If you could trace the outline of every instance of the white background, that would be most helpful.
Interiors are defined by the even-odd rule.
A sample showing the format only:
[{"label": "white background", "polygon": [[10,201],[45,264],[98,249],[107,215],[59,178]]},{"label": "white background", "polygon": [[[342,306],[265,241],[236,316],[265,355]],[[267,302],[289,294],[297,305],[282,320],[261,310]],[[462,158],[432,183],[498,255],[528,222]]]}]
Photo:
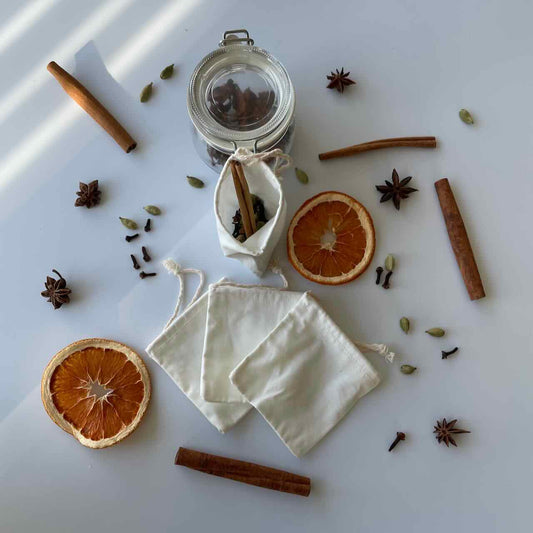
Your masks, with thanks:
[{"label": "white background", "polygon": [[[530,531],[532,408],[531,245],[533,44],[533,3],[526,1],[291,1],[123,0],[103,1],[1,0],[0,25],[0,272],[2,280],[0,334],[0,528],[2,532],[177,531],[346,531],[369,532]],[[227,435],[219,435],[143,350],[159,332],[174,307],[178,283],[164,273],[159,261],[169,256],[186,265],[205,269],[211,282],[224,275],[243,282],[255,280],[239,263],[221,256],[211,204],[216,178],[193,152],[185,101],[187,83],[196,63],[216,46],[224,30],[246,27],[257,43],[280,59],[292,77],[297,97],[297,125],[293,159],[309,173],[310,183],[302,186],[289,171],[284,180],[290,216],[306,198],[325,190],[340,190],[356,197],[370,209],[377,231],[377,251],[369,273],[347,286],[329,288],[308,283],[287,264],[284,240],[278,250],[294,290],[313,289],[326,309],[351,338],[388,343],[419,371],[408,377],[371,354],[383,384],[363,399],[332,433],[303,459],[294,458],[258,413],[252,413]],[[93,336],[117,339],[144,354],[152,377],[153,397],[142,425],[120,445],[100,451],[85,449],[51,422],[40,403],[40,379],[44,367],[56,351],[75,340]],[[258,489],[172,466],[179,445],[270,465],[311,476],[314,486],[309,499]],[[448,176],[465,219],[487,293],[486,299],[470,303],[449,244],[432,183]],[[128,156],[72,103],[44,67],[52,59],[77,76],[124,122],[140,146]],[[439,138],[438,150],[395,149],[320,163],[318,152],[379,138],[433,134]],[[389,178],[394,167],[420,190],[395,211],[391,203],[380,205],[374,186]],[[154,220],[154,231],[128,246],[118,216],[143,219],[142,205],[160,204],[165,214]],[[63,273],[73,291],[72,303],[56,311],[39,294],[52,267]],[[473,433],[458,437],[459,447],[447,449],[432,436],[432,424],[441,417],[456,418]],[[78,181],[101,180],[103,204],[91,210],[73,207]],[[131,267],[129,254],[143,243],[150,248],[159,277],[141,281]],[[373,271],[389,252],[398,258],[390,291],[375,286]],[[344,66],[358,83],[341,95],[325,88],[328,71]],[[144,106],[137,101],[141,87],[157,79],[153,99]],[[157,78],[161,68],[176,62],[177,75],[165,83]],[[456,116],[461,107],[471,109],[477,123],[471,128]],[[202,191],[187,186],[185,174],[200,176],[208,184]],[[446,338],[434,340],[423,332],[432,325],[447,328]],[[386,449],[399,429],[408,435],[392,454]],[[406,337],[397,325],[401,315],[411,317],[412,331]],[[443,362],[439,351],[459,345],[460,352]]]}]

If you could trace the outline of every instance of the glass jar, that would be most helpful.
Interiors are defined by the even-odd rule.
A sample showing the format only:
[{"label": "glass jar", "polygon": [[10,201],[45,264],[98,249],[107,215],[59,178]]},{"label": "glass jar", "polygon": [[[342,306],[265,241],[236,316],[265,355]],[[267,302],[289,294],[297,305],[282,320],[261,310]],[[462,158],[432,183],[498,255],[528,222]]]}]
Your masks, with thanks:
[{"label": "glass jar", "polygon": [[227,30],[218,48],[202,59],[191,76],[187,96],[187,106],[193,127],[194,145],[202,160],[216,171],[220,170],[231,153],[241,146],[253,152],[261,152],[279,148],[287,153],[291,148],[294,130],[295,97],[292,83],[286,70],[281,63],[266,51],[255,46],[247,30]]}]

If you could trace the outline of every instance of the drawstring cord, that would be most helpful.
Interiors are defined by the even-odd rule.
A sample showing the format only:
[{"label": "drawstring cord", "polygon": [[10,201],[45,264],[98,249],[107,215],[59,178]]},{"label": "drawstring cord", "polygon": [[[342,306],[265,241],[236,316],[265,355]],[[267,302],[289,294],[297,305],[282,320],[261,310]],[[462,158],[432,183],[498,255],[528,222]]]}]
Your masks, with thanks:
[{"label": "drawstring cord", "polygon": [[183,302],[184,292],[184,281],[183,274],[197,274],[199,277],[199,283],[196,292],[184,311],[192,305],[199,297],[201,292],[202,292],[205,281],[205,276],[202,270],[191,268],[183,268],[172,259],[167,259],[162,262],[168,272],[178,278],[179,282],[179,291],[178,298],[175,309],[171,317],[165,326],[165,330],[171,325],[178,315]]},{"label": "drawstring cord", "polygon": [[292,158],[286,154],[279,148],[266,152],[252,153],[248,150],[246,148],[240,147],[230,156],[229,160],[237,160],[246,166],[258,161],[266,161],[274,158],[276,159],[273,171],[276,177],[279,178],[282,171],[292,166]]},{"label": "drawstring cord", "polygon": [[361,342],[353,341],[357,348],[363,352],[374,352],[379,354],[385,357],[388,362],[393,363],[396,354],[390,350],[388,346],[384,344],[369,344]]}]

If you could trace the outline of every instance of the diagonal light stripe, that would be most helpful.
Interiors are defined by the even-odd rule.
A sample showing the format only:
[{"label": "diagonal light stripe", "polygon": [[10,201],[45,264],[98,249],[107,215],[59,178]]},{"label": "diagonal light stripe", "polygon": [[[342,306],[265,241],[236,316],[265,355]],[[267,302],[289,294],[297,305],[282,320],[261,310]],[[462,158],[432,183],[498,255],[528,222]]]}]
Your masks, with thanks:
[{"label": "diagonal light stripe", "polygon": [[40,18],[57,3],[62,0],[36,0],[27,4],[24,8],[20,10],[3,25],[0,28],[0,55],[19,38]]},{"label": "diagonal light stripe", "polygon": [[90,40],[122,13],[135,0],[114,0],[109,2],[104,2],[102,6],[94,12],[82,24],[77,27],[62,41],[61,45],[49,52],[36,63],[36,67],[29,72],[17,85],[10,90],[8,94],[1,97],[0,102],[0,124],[16,111],[20,105],[26,101],[31,95],[41,88],[50,77],[45,68],[46,64],[51,60],[55,60],[60,64],[66,59],[71,58],[75,52]]}]

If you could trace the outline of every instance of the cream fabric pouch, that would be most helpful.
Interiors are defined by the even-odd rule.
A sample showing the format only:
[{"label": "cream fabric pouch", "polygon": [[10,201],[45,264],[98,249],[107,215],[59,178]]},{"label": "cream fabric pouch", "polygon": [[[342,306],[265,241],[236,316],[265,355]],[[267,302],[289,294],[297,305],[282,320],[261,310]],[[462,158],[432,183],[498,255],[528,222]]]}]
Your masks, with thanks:
[{"label": "cream fabric pouch", "polygon": [[[380,377],[355,345],[345,335],[310,294],[306,292],[273,330],[230,374],[231,381],[240,392],[262,415],[294,455],[300,458],[311,449],[348,413],[359,399],[378,385]],[[393,353],[387,357],[392,360]],[[382,345],[364,345],[368,347]]]},{"label": "cream fabric pouch", "polygon": [[203,414],[213,426],[223,433],[227,431],[237,423],[252,407],[248,404],[239,404],[209,403],[202,398],[200,389],[202,356],[204,341],[208,301],[208,292],[200,296],[201,284],[192,302],[181,315],[176,318],[182,301],[182,288],[183,282],[182,273],[192,272],[202,274],[194,269],[181,269],[175,262],[166,260],[165,267],[180,278],[180,295],[175,313],[163,331],[146,349],[151,358],[155,360],[175,382],[181,390]]},{"label": "cream fabric pouch", "polygon": [[218,283],[210,287],[208,299],[205,339],[202,361],[201,384],[201,393],[204,400],[211,402],[238,402],[248,404],[248,402],[232,384],[229,377],[232,370],[269,334],[302,297],[303,293],[279,289],[274,287],[237,285],[232,283]]},{"label": "cream fabric pouch", "polygon": [[[214,194],[214,209],[219,240],[222,251],[225,256],[234,258],[240,261],[258,276],[262,276],[268,267],[273,252],[283,232],[286,216],[287,207],[282,188],[277,174],[290,164],[291,158],[278,149],[263,153],[254,154],[241,147],[229,158],[222,170]],[[235,212],[239,207],[231,173],[230,160],[240,161],[244,168],[245,174],[251,193],[257,195],[263,200],[268,221],[263,227],[242,243],[232,236],[233,227],[232,220]],[[277,159],[273,170],[264,162],[270,159]]]}]

